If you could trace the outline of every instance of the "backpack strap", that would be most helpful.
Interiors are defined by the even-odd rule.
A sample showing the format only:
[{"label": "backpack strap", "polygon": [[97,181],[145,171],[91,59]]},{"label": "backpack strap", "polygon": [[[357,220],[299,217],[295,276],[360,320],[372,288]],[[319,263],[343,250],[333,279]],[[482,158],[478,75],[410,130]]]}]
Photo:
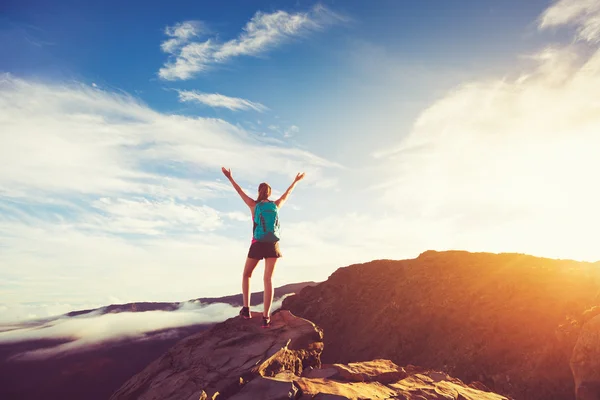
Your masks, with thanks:
[{"label": "backpack strap", "polygon": [[259,218],[258,220],[261,211],[262,211],[265,202],[260,201],[262,202],[258,202],[255,204],[254,217],[254,222],[259,223],[260,223]]},{"label": "backpack strap", "polygon": [[258,223],[257,221],[258,215],[260,211],[260,202],[258,202],[255,204],[254,215],[254,222],[257,223]]}]

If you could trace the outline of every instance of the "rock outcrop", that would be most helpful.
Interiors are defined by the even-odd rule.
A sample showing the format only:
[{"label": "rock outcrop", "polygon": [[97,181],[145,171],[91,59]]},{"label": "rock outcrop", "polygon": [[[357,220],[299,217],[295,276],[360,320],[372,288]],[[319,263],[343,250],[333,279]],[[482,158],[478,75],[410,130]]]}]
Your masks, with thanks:
[{"label": "rock outcrop", "polygon": [[600,264],[547,259],[518,254],[469,253],[460,251],[438,252],[429,251],[412,260],[380,260],[338,269],[322,284],[307,288],[283,301],[284,308],[319,325],[325,331],[323,363],[344,363],[381,358],[388,359],[399,365],[418,365],[429,369],[440,370],[464,381],[481,381],[495,392],[519,399],[536,400],[569,400],[575,398],[575,389],[569,364],[572,349],[579,333],[577,326],[562,326],[560,333],[557,327],[600,302]]},{"label": "rock outcrop", "polygon": [[158,400],[169,399],[196,400],[204,396],[211,398],[219,392],[219,398],[226,398],[236,393],[249,381],[258,376],[274,376],[286,370],[300,375],[306,367],[319,368],[322,349],[322,331],[309,321],[295,317],[291,313],[284,311],[273,315],[271,328],[263,330],[260,326],[260,314],[253,313],[254,318],[247,320],[236,317],[216,325],[209,330],[182,340],[165,354],[127,382],[114,395],[110,399],[153,399]]},{"label": "rock outcrop", "polygon": [[111,399],[207,400],[212,399],[224,400],[337,399],[406,399],[507,400],[507,398],[491,392],[482,384],[477,382],[469,385],[444,373],[424,369],[412,366],[400,367],[388,360],[379,359],[367,362],[321,365],[320,356],[323,349],[323,331],[310,321],[296,317],[286,310],[273,314],[271,329],[260,329],[258,314],[251,320],[233,318],[215,326],[210,330],[183,340],[137,375],[133,377],[114,394]]}]

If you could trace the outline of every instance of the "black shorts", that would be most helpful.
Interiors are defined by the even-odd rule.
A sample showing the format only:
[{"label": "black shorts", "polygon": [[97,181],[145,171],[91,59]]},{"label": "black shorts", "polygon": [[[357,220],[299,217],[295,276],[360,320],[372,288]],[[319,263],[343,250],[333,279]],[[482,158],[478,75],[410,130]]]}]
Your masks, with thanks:
[{"label": "black shorts", "polygon": [[277,258],[282,257],[279,247],[279,242],[256,242],[251,244],[248,254],[248,258],[256,259],[260,260],[264,258]]}]

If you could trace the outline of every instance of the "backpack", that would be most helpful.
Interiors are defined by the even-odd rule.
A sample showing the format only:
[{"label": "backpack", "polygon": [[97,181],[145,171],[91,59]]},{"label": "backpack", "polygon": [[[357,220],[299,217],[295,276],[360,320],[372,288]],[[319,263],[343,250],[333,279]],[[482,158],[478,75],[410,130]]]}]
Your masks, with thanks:
[{"label": "backpack", "polygon": [[255,205],[254,222],[256,225],[254,232],[254,238],[260,242],[276,242],[280,240],[280,226],[278,216],[278,209],[276,204],[271,201],[266,202],[260,202]]}]

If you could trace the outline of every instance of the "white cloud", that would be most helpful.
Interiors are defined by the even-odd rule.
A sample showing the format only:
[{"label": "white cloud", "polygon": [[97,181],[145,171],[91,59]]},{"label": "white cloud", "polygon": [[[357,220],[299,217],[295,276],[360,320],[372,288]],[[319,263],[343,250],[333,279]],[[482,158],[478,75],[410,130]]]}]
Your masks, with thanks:
[{"label": "white cloud", "polygon": [[[0,270],[0,303],[11,305],[33,300],[49,303],[105,302],[109,295],[126,301],[171,301],[204,296],[215,296],[239,291],[239,280],[230,278],[239,274],[243,266],[243,255],[247,252],[249,239],[241,240],[229,233],[231,237],[224,236],[222,232],[168,232],[163,235],[135,235],[115,235],[113,231],[118,230],[119,226],[112,226],[109,218],[95,218],[85,213],[72,222],[63,217],[48,221],[32,216],[25,220],[0,220],[0,241],[4,248],[0,255],[0,266],[19,266]],[[140,229],[140,224],[134,220],[138,224],[128,230]],[[163,226],[153,229],[165,231]]]},{"label": "white cloud", "polygon": [[[517,251],[547,256],[593,260],[600,258],[600,254],[592,239],[600,223],[600,191],[595,184],[600,166],[596,151],[600,146],[600,110],[598,100],[600,89],[600,51],[595,43],[589,43],[587,48],[572,44],[561,48],[549,47],[530,57],[531,66],[514,78],[503,77],[464,83],[427,108],[416,121],[411,132],[393,152],[385,149],[374,155],[385,160],[380,169],[390,178],[373,186],[385,207],[401,217],[418,216],[422,222],[438,224],[437,232],[444,232],[446,236],[428,240],[426,248],[458,248],[494,251]],[[574,2],[560,2],[552,7],[573,6]],[[549,19],[556,10],[551,7],[544,15]],[[572,11],[564,21],[571,21],[578,12]]]},{"label": "white cloud", "polygon": [[198,102],[213,107],[220,107],[227,108],[234,111],[252,109],[259,112],[263,112],[267,110],[267,107],[259,103],[240,98],[226,96],[216,93],[212,94],[193,91],[178,90],[180,102]]},{"label": "white cloud", "polygon": [[165,34],[171,38],[161,44],[161,49],[167,53],[173,53],[179,49],[184,44],[204,31],[201,21],[185,21],[176,24],[165,29]]},{"label": "white cloud", "polygon": [[[154,201],[143,198],[114,199],[108,198],[101,198],[92,203],[93,207],[103,212],[106,216],[101,218],[104,222],[96,224],[109,232],[130,233],[139,233],[154,235],[173,231],[179,233],[187,231],[211,231],[221,226],[222,222],[218,211],[208,206],[197,206],[178,202],[172,199]],[[96,220],[100,217],[94,216],[92,220]]]},{"label": "white cloud", "polygon": [[251,220],[251,216],[247,213],[237,212],[231,212],[223,214],[229,219],[237,221],[246,222]]},{"label": "white cloud", "polygon": [[[240,128],[218,119],[185,117],[158,113],[129,96],[102,91],[83,85],[46,84],[30,82],[4,75],[0,80],[0,120],[3,124],[0,139],[0,157],[3,161],[3,167],[0,171],[0,194],[16,193],[95,194],[110,195],[116,193],[171,193],[182,197],[209,191],[222,191],[229,186],[199,178],[208,170],[219,171],[222,165],[230,166],[238,175],[247,178],[263,177],[270,172],[288,175],[297,171],[301,165],[337,166],[306,151],[287,147],[266,146],[257,139]],[[175,176],[187,174],[189,178]]]},{"label": "white cloud", "polygon": [[2,74],[0,83],[0,216],[0,303],[12,304],[34,298],[38,301],[95,302],[109,295],[134,300],[158,300],[219,294],[238,290],[239,281],[230,278],[239,274],[248,245],[248,227],[242,228],[244,206],[220,171],[221,166],[230,166],[237,181],[246,188],[266,179],[275,187],[289,184],[289,177],[302,170],[310,171],[314,178],[324,177],[326,169],[341,167],[305,150],[267,144],[239,127],[218,119],[187,117],[156,112],[130,96],[95,89],[85,85],[34,82]]},{"label": "white cloud", "polygon": [[300,128],[298,126],[292,125],[291,126],[287,128],[284,132],[283,136],[287,138],[291,137],[295,135],[300,132]]},{"label": "white cloud", "polygon": [[267,128],[272,131],[276,132],[283,136],[285,138],[289,138],[294,136],[300,132],[300,128],[299,127],[295,125],[291,125],[282,129],[281,127],[277,125],[272,124],[267,127]]},{"label": "white cloud", "polygon": [[[160,330],[188,326],[196,324],[208,324],[217,323],[237,315],[239,308],[223,303],[204,305],[198,302],[180,303],[180,309],[173,311],[162,311],[128,312],[101,314],[96,312],[75,317],[64,317],[33,325],[29,323],[11,326],[11,330],[5,331],[0,331],[0,343],[11,343],[43,339],[72,339],[72,341],[62,344],[17,354],[11,357],[10,360],[17,361],[45,359],[52,357],[57,357],[77,351],[82,351],[108,341],[128,339],[141,340],[152,340],[151,333]],[[273,302],[272,310],[280,308],[284,297]],[[251,308],[255,310],[262,310],[262,304]]]},{"label": "white cloud", "polygon": [[281,10],[271,13],[257,12],[244,27],[242,33],[236,38],[220,44],[210,39],[203,42],[197,42],[191,41],[197,34],[198,29],[186,22],[165,29],[165,33],[171,38],[161,44],[162,50],[172,56],[159,71],[159,76],[167,80],[188,79],[200,72],[206,71],[210,65],[226,62],[235,57],[244,56],[258,56],[292,38],[300,37],[310,32],[320,30],[327,26],[345,19],[322,6],[315,6],[310,11],[302,13],[289,13]]},{"label": "white cloud", "polygon": [[590,42],[600,42],[600,0],[559,0],[545,11],[540,18],[539,28],[542,29],[564,25],[573,25],[577,27],[579,39]]},{"label": "white cloud", "polygon": [[86,310],[99,308],[108,304],[121,304],[122,302],[115,298],[108,298],[105,300],[109,303],[104,304],[98,303],[67,303],[61,302],[0,304],[0,332],[17,328],[23,328],[22,321],[28,321],[46,319],[60,315],[66,314],[75,310]]},{"label": "white cloud", "polygon": [[238,38],[229,41],[225,43],[215,52],[214,57],[216,61],[224,61],[230,58],[242,55],[257,55],[277,45],[287,38],[297,36],[307,31],[316,30],[321,28],[317,12],[290,14],[281,10],[270,14],[261,12],[257,12],[247,24]]},{"label": "white cloud", "polygon": [[212,61],[212,54],[214,51],[214,46],[210,40],[201,43],[195,42],[187,44],[180,49],[177,53],[174,60],[170,60],[165,63],[164,67],[160,68],[159,75],[162,79],[169,80],[182,80],[189,79],[199,72],[207,71],[209,65]]}]

